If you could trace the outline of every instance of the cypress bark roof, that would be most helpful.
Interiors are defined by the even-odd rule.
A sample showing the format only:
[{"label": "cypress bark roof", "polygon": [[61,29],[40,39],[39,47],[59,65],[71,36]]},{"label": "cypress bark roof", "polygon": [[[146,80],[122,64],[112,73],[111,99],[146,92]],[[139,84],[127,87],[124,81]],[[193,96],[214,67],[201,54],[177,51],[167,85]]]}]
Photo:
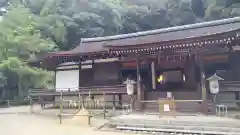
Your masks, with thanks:
[{"label": "cypress bark roof", "polygon": [[206,22],[187,25],[172,27],[154,30],[140,32],[127,34],[117,35],[104,37],[90,38],[84,38],[82,39],[80,44],[75,48],[71,50],[62,52],[55,53],[55,55],[62,55],[66,54],[67,55],[92,53],[108,51],[107,47],[111,46],[112,47],[122,46],[122,47],[142,45],[146,45],[154,43],[159,43],[169,41],[174,41],[178,40],[196,38],[205,36],[209,36],[217,34],[225,33],[233,31],[240,30],[240,17],[236,17],[234,18],[225,19],[219,20]]}]

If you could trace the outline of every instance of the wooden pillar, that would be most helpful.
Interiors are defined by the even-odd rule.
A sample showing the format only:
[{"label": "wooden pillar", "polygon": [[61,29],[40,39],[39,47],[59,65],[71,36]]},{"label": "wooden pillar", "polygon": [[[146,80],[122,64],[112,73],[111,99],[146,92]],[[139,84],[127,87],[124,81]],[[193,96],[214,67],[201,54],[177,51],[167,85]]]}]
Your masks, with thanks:
[{"label": "wooden pillar", "polygon": [[116,103],[115,105],[116,101],[115,95],[116,96],[114,93],[112,102],[113,104],[113,111],[117,110],[116,109]]},{"label": "wooden pillar", "polygon": [[236,104],[239,108],[240,104],[238,101],[240,100],[240,94],[239,96],[240,92],[238,91],[237,91],[235,92],[234,93],[236,102],[237,100]]},{"label": "wooden pillar", "polygon": [[136,105],[136,110],[141,110],[142,109],[141,106],[141,96],[142,98],[141,91],[141,84],[140,69],[140,56],[137,56],[137,62],[136,60],[137,66],[137,105],[136,103],[137,107]]},{"label": "wooden pillar", "polygon": [[206,100],[207,98],[206,82],[204,71],[203,67],[204,68],[203,62],[202,55],[199,54],[199,52],[195,55],[196,59],[196,63],[197,63],[199,67],[200,79],[200,83],[201,97],[202,100]]},{"label": "wooden pillar", "polygon": [[152,89],[154,89],[155,91],[156,87],[156,83],[155,79],[156,73],[155,67],[155,63],[153,60],[151,64],[151,68],[152,82]]},{"label": "wooden pillar", "polygon": [[57,69],[55,67],[54,74],[54,85],[56,91],[56,75]]},{"label": "wooden pillar", "polygon": [[31,96],[29,96],[29,100],[30,108],[30,113],[33,113],[33,100]]},{"label": "wooden pillar", "polygon": [[122,95],[120,94],[118,94],[119,102],[119,104],[122,108]]},{"label": "wooden pillar", "polygon": [[81,61],[78,65],[79,75],[79,81],[78,86],[78,90],[80,90],[81,82],[80,77],[81,79]]},{"label": "wooden pillar", "polygon": [[202,57],[201,55],[199,61],[200,67],[200,71],[201,83],[200,81],[201,86],[202,100],[207,100],[207,94],[206,85],[206,81],[204,71],[203,67],[204,68]]},{"label": "wooden pillar", "polygon": [[208,107],[207,96],[206,83],[205,83],[206,81],[203,66],[204,68],[202,56],[198,53],[195,55],[196,59],[196,65],[197,63],[199,67],[200,79],[200,83],[201,97],[202,103],[201,107],[201,111],[203,114],[207,114],[208,112]]}]

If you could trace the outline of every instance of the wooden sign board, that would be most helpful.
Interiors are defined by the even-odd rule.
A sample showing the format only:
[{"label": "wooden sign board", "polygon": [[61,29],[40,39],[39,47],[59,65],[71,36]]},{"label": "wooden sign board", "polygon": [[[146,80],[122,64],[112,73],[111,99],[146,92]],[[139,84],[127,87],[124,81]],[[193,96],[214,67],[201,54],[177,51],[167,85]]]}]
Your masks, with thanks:
[{"label": "wooden sign board", "polygon": [[159,106],[159,110],[160,116],[167,116],[176,117],[176,104],[173,98],[169,99],[171,98],[165,99],[166,98],[162,99],[158,99]]}]

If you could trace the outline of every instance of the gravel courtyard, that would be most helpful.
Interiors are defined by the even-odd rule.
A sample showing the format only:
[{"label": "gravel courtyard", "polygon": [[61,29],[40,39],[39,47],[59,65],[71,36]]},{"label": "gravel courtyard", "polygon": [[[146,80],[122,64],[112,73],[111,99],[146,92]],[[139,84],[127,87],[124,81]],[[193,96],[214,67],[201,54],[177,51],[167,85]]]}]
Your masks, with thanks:
[{"label": "gravel courtyard", "polygon": [[[0,126],[0,134],[3,135],[67,135],[65,134],[72,135],[96,135],[94,134],[101,135],[120,135],[125,133],[115,133],[109,132],[97,131],[89,127],[82,127],[75,125],[68,124],[64,124],[60,125],[57,120],[53,118],[51,119],[47,117],[43,116],[36,116],[28,114],[27,115],[28,110],[28,107],[14,107],[10,108],[0,108],[0,121],[1,119]],[[16,112],[20,114],[15,114]]]},{"label": "gravel courtyard", "polygon": [[[59,112],[59,110],[46,110],[43,112],[40,111],[40,107],[35,107],[34,110],[34,115],[29,113],[29,107],[27,106],[20,106],[22,107],[0,108],[0,135],[67,135],[65,134],[72,135],[96,135],[94,134],[101,135],[133,135],[133,133],[110,132],[108,132],[96,130],[96,126],[97,127],[101,125],[105,122],[104,120],[100,120],[97,118],[93,118],[92,121],[92,126],[94,127],[85,127],[78,125],[72,121],[71,120],[73,119],[67,119],[63,120],[63,124],[59,125],[59,121],[56,116]],[[77,110],[68,110],[66,111],[71,113]],[[169,133],[164,133],[161,135],[166,135]],[[171,135],[175,135],[173,134],[171,133]],[[186,134],[189,135],[191,134]]]}]

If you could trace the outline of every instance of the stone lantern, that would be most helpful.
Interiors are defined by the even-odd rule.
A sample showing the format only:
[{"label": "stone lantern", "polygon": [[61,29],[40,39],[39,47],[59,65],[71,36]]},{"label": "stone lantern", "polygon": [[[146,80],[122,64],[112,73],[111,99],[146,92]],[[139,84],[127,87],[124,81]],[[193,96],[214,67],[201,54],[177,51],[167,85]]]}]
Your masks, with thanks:
[{"label": "stone lantern", "polygon": [[224,79],[218,76],[217,75],[216,73],[207,79],[209,82],[209,86],[211,94],[213,94],[214,98],[214,103],[216,99],[216,96],[219,92],[219,82],[220,80],[224,80]]},{"label": "stone lantern", "polygon": [[131,80],[127,78],[127,80],[123,83],[126,84],[127,92],[128,95],[132,96],[134,93],[134,84],[137,83],[133,80]]},{"label": "stone lantern", "polygon": [[130,97],[130,102],[131,102],[128,106],[127,108],[130,109],[130,113],[131,112],[133,107],[134,101],[133,102],[134,88],[134,84],[135,84],[137,83],[133,80],[131,80],[127,78],[127,80],[123,83],[126,84],[127,93]]}]

